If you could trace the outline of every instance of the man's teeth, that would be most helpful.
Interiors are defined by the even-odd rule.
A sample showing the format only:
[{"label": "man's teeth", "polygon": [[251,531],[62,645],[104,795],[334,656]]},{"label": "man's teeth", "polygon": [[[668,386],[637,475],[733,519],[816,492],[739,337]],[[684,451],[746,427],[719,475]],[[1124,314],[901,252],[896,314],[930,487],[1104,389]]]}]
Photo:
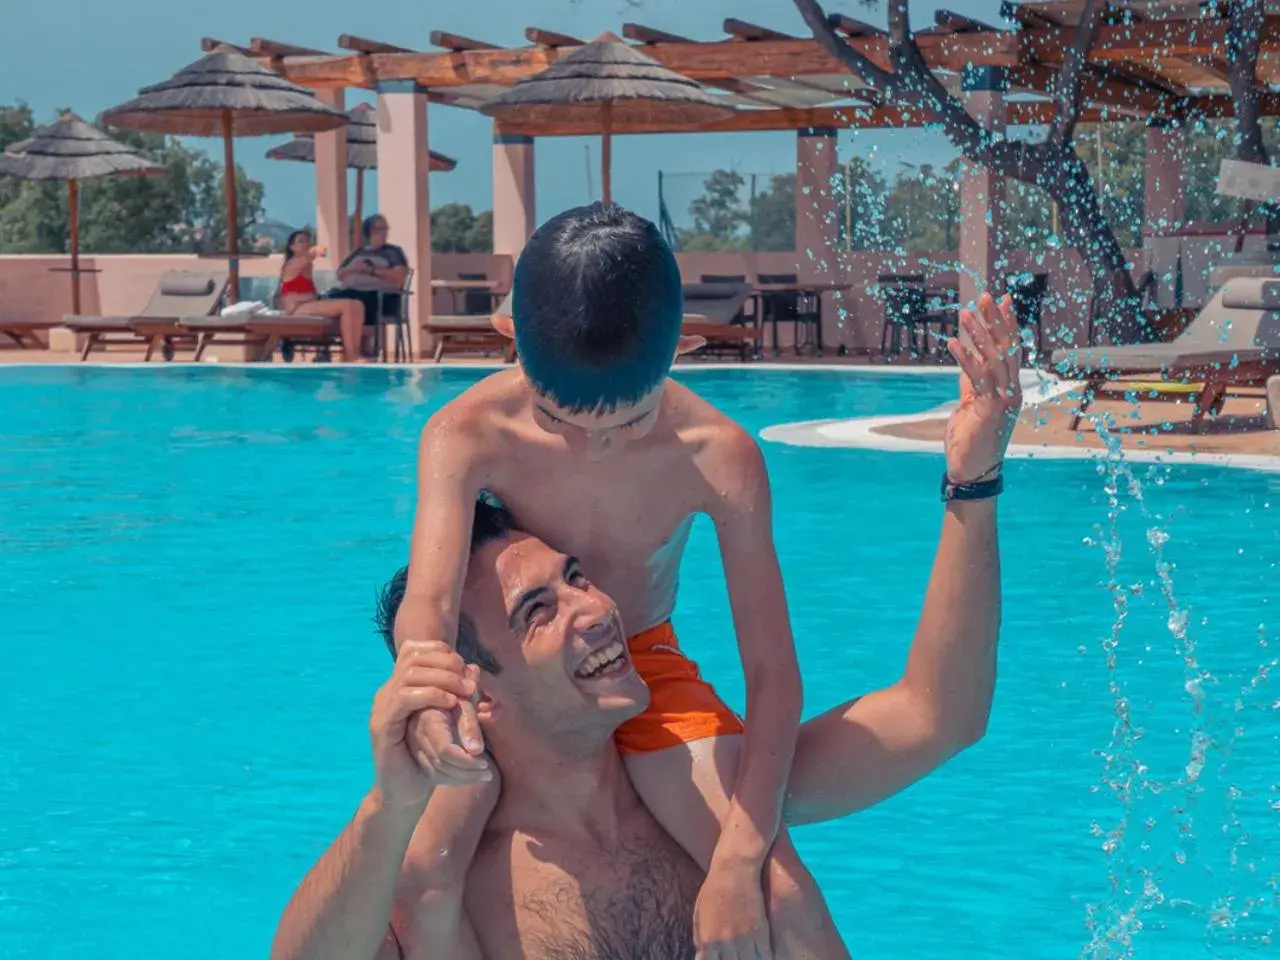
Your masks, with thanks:
[{"label": "man's teeth", "polygon": [[619,641],[614,641],[601,650],[594,653],[578,668],[577,675],[581,678],[588,678],[600,673],[620,660],[625,652],[623,644]]}]

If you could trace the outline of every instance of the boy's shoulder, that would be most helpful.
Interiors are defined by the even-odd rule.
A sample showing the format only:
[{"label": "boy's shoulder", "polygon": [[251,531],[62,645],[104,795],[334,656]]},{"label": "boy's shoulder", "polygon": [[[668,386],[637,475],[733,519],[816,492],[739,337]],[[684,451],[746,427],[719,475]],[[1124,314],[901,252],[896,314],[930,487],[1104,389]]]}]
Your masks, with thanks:
[{"label": "boy's shoulder", "polygon": [[491,374],[469,387],[434,413],[423,428],[423,440],[431,439],[433,443],[466,444],[473,447],[503,435],[527,404],[527,389],[518,373],[510,369]]},{"label": "boy's shoulder", "polygon": [[727,473],[731,478],[735,470],[752,465],[760,456],[759,446],[749,432],[739,423],[691,389],[676,381],[669,379],[664,392],[664,405],[675,435],[688,453],[707,475]]}]

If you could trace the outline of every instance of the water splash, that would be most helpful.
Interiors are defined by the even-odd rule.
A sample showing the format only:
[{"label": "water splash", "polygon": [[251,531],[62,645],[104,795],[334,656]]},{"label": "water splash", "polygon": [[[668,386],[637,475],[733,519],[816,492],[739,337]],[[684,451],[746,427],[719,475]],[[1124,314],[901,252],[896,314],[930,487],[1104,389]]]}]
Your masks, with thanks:
[{"label": "water splash", "polygon": [[[1247,795],[1228,780],[1233,746],[1246,729],[1246,712],[1258,709],[1270,675],[1280,660],[1270,654],[1264,625],[1259,625],[1258,644],[1266,659],[1230,702],[1227,714],[1221,717],[1222,699],[1210,696],[1219,681],[1200,665],[1190,612],[1177,601],[1172,564],[1164,555],[1171,538],[1163,518],[1149,508],[1144,485],[1124,456],[1121,438],[1125,431],[1110,413],[1094,413],[1089,416],[1106,452],[1097,465],[1107,502],[1107,519],[1085,543],[1102,548],[1114,615],[1111,631],[1101,642],[1114,714],[1110,743],[1097,753],[1104,764],[1098,789],[1109,790],[1118,808],[1117,820],[1108,826],[1094,822],[1092,830],[1108,863],[1106,899],[1085,905],[1086,942],[1079,957],[1091,960],[1132,957],[1136,939],[1148,923],[1163,923],[1164,915],[1202,918],[1206,945],[1225,943],[1233,949],[1269,945],[1275,935],[1264,914],[1280,905],[1277,876],[1268,878],[1265,892],[1242,897],[1232,892],[1217,894],[1210,902],[1198,903],[1165,894],[1181,871],[1256,874],[1256,866],[1249,858],[1251,839],[1238,810]],[[1137,722],[1119,670],[1122,641],[1132,598],[1143,595],[1145,583],[1126,583],[1119,574],[1123,547],[1119,520],[1130,507],[1137,510],[1145,526],[1145,542],[1154,570],[1153,582],[1164,601],[1170,652],[1179,658],[1188,717],[1187,756],[1180,775],[1161,779],[1143,762],[1139,750],[1145,731]],[[1154,846],[1147,838],[1161,826],[1158,816],[1135,820],[1143,799],[1167,794],[1166,814],[1178,840],[1170,863],[1153,854]],[[1207,799],[1222,801],[1221,822],[1197,822],[1197,814]],[[1197,828],[1207,831],[1207,840],[1227,842],[1226,854],[1220,858],[1200,845]],[[1168,467],[1152,466],[1146,480],[1159,487],[1168,479]],[[1280,811],[1279,786],[1272,786],[1273,808]],[[1280,709],[1278,701],[1262,705],[1266,709]]]}]

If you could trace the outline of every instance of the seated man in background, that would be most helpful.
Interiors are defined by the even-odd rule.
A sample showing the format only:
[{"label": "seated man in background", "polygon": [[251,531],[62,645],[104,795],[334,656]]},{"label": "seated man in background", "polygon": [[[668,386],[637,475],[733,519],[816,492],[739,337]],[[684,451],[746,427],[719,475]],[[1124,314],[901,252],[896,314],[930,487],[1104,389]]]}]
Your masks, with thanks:
[{"label": "seated man in background", "polygon": [[[648,690],[633,669],[613,602],[593,586],[575,559],[516,529],[507,511],[483,501],[476,508],[469,568],[462,599],[457,654],[442,642],[404,644],[391,677],[376,696],[371,723],[376,779],[352,821],[303,881],[281,920],[272,953],[274,960],[394,960],[400,958],[659,960],[693,957],[692,911],[702,878],[698,865],[663,831],[634,793],[612,740],[613,731],[647,706]],[[1000,594],[995,501],[952,489],[919,625],[900,681],[808,721],[801,727],[784,810],[785,822],[796,825],[843,817],[898,792],[980,738],[985,729],[994,687]],[[439,783],[426,773],[440,764],[408,753],[408,724],[422,708],[453,709],[472,696],[503,785],[487,825],[472,815],[475,803],[493,803],[491,784],[469,783],[466,774]],[[405,582],[402,570],[385,592],[379,618],[388,643]],[[766,877],[770,900],[801,897],[787,876]],[[847,951],[816,953],[801,946],[773,944],[779,958],[847,956]],[[955,417],[972,416],[976,399],[967,385]],[[1002,458],[1012,424],[1011,417],[997,443]],[[1017,394],[997,401],[1011,411],[1018,408]]]},{"label": "seated man in background", "polygon": [[408,274],[408,261],[403,249],[388,242],[389,230],[387,219],[379,213],[365,219],[362,224],[363,245],[344,258],[337,271],[339,287],[326,295],[330,298],[358,300],[364,305],[364,323],[366,328],[374,326],[384,317],[394,317],[399,314],[402,291]]}]

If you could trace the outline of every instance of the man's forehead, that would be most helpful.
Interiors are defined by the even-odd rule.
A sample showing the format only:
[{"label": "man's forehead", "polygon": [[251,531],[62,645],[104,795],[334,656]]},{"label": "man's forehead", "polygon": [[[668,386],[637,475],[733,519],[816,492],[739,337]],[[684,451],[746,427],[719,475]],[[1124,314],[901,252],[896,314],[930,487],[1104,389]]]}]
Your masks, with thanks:
[{"label": "man's forehead", "polygon": [[476,551],[469,562],[466,591],[490,603],[499,596],[507,606],[513,603],[522,592],[545,581],[559,572],[563,564],[563,556],[537,537],[521,532],[514,532],[506,536],[489,542]]}]

